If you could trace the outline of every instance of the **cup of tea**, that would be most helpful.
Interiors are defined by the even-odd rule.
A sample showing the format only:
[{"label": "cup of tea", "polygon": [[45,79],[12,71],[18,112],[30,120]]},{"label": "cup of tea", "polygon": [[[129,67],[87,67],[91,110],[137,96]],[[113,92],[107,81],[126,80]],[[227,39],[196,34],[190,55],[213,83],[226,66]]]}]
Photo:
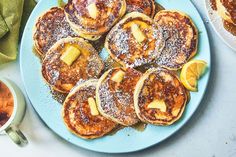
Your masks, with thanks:
[{"label": "cup of tea", "polygon": [[25,112],[25,101],[24,96],[21,91],[16,85],[16,84],[9,80],[10,79],[2,78],[0,76],[0,134],[5,134],[9,136],[12,140],[14,142],[18,145],[21,146],[25,146],[28,142],[26,138],[23,134],[18,127],[24,116]]}]

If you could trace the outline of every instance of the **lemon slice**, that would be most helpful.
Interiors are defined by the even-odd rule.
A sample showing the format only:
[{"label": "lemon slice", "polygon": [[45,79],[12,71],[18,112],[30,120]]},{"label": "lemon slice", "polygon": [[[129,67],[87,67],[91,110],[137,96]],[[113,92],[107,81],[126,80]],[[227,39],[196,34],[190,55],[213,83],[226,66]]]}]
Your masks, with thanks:
[{"label": "lemon slice", "polygon": [[193,91],[197,91],[197,82],[199,78],[203,75],[206,69],[207,65],[207,63],[205,61],[201,60],[192,60],[185,64],[182,69],[180,75],[180,79],[183,84],[188,90]]}]

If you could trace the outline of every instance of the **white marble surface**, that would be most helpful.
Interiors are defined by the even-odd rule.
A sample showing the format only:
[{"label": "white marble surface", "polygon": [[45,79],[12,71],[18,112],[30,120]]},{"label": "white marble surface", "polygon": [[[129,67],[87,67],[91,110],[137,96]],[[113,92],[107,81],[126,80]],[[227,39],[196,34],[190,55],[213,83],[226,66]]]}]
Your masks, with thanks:
[{"label": "white marble surface", "polygon": [[[139,157],[143,156],[168,157],[200,157],[236,157],[236,73],[236,52],[234,52],[222,42],[207,22],[206,12],[204,5],[204,0],[193,0],[194,3],[199,10],[206,24],[210,38],[212,53],[212,72],[207,92],[200,106],[197,111],[188,123],[179,131],[174,135],[165,141],[157,145],[146,150],[128,154],[119,154],[115,155],[98,153],[82,149],[66,142],[49,130],[36,114],[28,100],[27,101],[27,107],[26,115],[20,127],[29,140],[29,144],[24,148],[19,148],[6,136],[0,136],[0,156],[6,156],[11,157],[15,156],[26,157],[32,157],[53,156],[62,157],[67,156],[71,157],[94,156],[132,156]],[[0,67],[0,76],[5,76],[16,82],[25,93],[23,85],[20,75],[19,62],[17,61]]]}]

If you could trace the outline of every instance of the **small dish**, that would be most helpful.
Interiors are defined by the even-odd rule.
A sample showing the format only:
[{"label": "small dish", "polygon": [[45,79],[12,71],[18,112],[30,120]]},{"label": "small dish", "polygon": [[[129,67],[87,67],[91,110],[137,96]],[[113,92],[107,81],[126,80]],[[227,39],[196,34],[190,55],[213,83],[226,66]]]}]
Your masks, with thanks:
[{"label": "small dish", "polygon": [[18,126],[22,120],[25,114],[25,108],[26,108],[24,96],[21,91],[17,86],[17,85],[8,79],[0,77],[0,82],[8,88],[13,97],[14,104],[13,109],[13,111],[10,117],[3,126],[0,127],[0,134],[7,134],[17,145],[22,146],[28,143],[27,139],[25,137],[21,131],[19,130]]}]

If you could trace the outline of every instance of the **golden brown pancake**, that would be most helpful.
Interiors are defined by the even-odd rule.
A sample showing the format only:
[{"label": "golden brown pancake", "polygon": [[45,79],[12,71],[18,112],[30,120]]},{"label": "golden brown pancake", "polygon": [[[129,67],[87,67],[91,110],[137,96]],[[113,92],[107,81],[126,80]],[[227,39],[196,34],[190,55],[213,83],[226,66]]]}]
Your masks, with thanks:
[{"label": "golden brown pancake", "polygon": [[[113,59],[118,62],[125,67],[136,67],[145,64],[149,63],[158,57],[164,46],[164,40],[162,39],[162,35],[160,31],[155,27],[152,19],[146,15],[138,12],[133,12],[126,15],[120,22],[116,24],[108,34],[105,43],[105,47],[109,53],[112,58]],[[138,31],[132,31],[132,26],[137,26],[144,37],[145,37],[143,41],[139,42],[133,33]]]},{"label": "golden brown pancake", "polygon": [[218,14],[226,21],[232,23],[236,25],[236,0],[216,0],[217,10]]},{"label": "golden brown pancake", "polygon": [[127,11],[126,12],[128,13],[136,11],[137,12],[143,13],[150,17],[153,17],[155,13],[155,4],[154,0],[126,0],[127,7]]},{"label": "golden brown pancake", "polygon": [[[99,112],[105,117],[113,121],[125,126],[129,126],[134,124],[138,122],[139,120],[136,114],[134,109],[133,98],[134,88],[137,82],[142,74],[139,72],[133,69],[129,68],[125,70],[124,68],[115,68],[109,70],[103,74],[99,80],[96,91],[96,98]],[[112,79],[120,71],[124,72],[124,76],[121,82],[116,82]]]},{"label": "golden brown pancake", "polygon": [[58,7],[54,7],[44,13],[43,15],[38,18],[36,23],[33,37],[34,43],[35,48],[40,55],[43,57],[52,46],[55,43],[59,40],[66,37],[70,36],[74,37],[78,36],[71,28],[65,18],[64,10]]},{"label": "golden brown pancake", "polygon": [[[101,35],[108,31],[124,14],[126,10],[126,4],[125,0],[96,0],[92,1],[86,0],[69,0],[68,4],[65,7],[65,11],[67,19],[70,24],[75,31],[81,35],[81,36],[90,40],[94,40],[98,39]],[[91,17],[88,8],[91,4],[95,4],[97,13],[96,17]],[[91,36],[95,36],[95,39],[91,38]],[[93,10],[95,10],[94,7]]]},{"label": "golden brown pancake", "polygon": [[66,99],[63,105],[62,112],[63,120],[69,131],[78,136],[87,139],[92,139],[101,137],[108,133],[118,125],[114,122],[109,120],[99,114],[100,115],[94,115],[91,113],[91,109],[89,105],[88,100],[90,98],[94,98],[95,100],[95,93],[97,82],[97,80],[89,80],[80,85],[76,86],[69,94]]},{"label": "golden brown pancake", "polygon": [[185,108],[188,97],[188,93],[175,74],[163,68],[154,68],[156,69],[151,69],[146,72],[140,79],[137,84],[135,88],[134,99],[135,110],[140,120],[144,122],[149,123],[156,125],[169,125],[173,123],[178,120],[181,116]]},{"label": "golden brown pancake", "polygon": [[186,15],[185,14],[178,11],[164,10],[162,10],[155,15],[154,20],[160,32],[162,32],[162,36],[165,41],[165,45],[160,55],[155,61],[158,65],[166,68],[171,70],[175,70],[179,69],[191,58],[196,54],[198,45],[198,33],[197,29],[191,19]]},{"label": "golden brown pancake", "polygon": [[233,35],[236,36],[236,24],[229,22],[225,20],[223,20],[223,24],[225,29]]},{"label": "golden brown pancake", "polygon": [[[45,80],[53,89],[63,93],[67,93],[75,86],[78,81],[83,81],[87,80],[91,78],[98,78],[104,66],[102,61],[97,52],[88,42],[81,38],[73,38],[65,38],[60,40],[51,47],[47,53],[43,61],[42,66],[42,74]],[[80,50],[81,53],[75,61],[70,66],[61,60],[61,57],[66,51],[70,47],[74,47]]]}]

